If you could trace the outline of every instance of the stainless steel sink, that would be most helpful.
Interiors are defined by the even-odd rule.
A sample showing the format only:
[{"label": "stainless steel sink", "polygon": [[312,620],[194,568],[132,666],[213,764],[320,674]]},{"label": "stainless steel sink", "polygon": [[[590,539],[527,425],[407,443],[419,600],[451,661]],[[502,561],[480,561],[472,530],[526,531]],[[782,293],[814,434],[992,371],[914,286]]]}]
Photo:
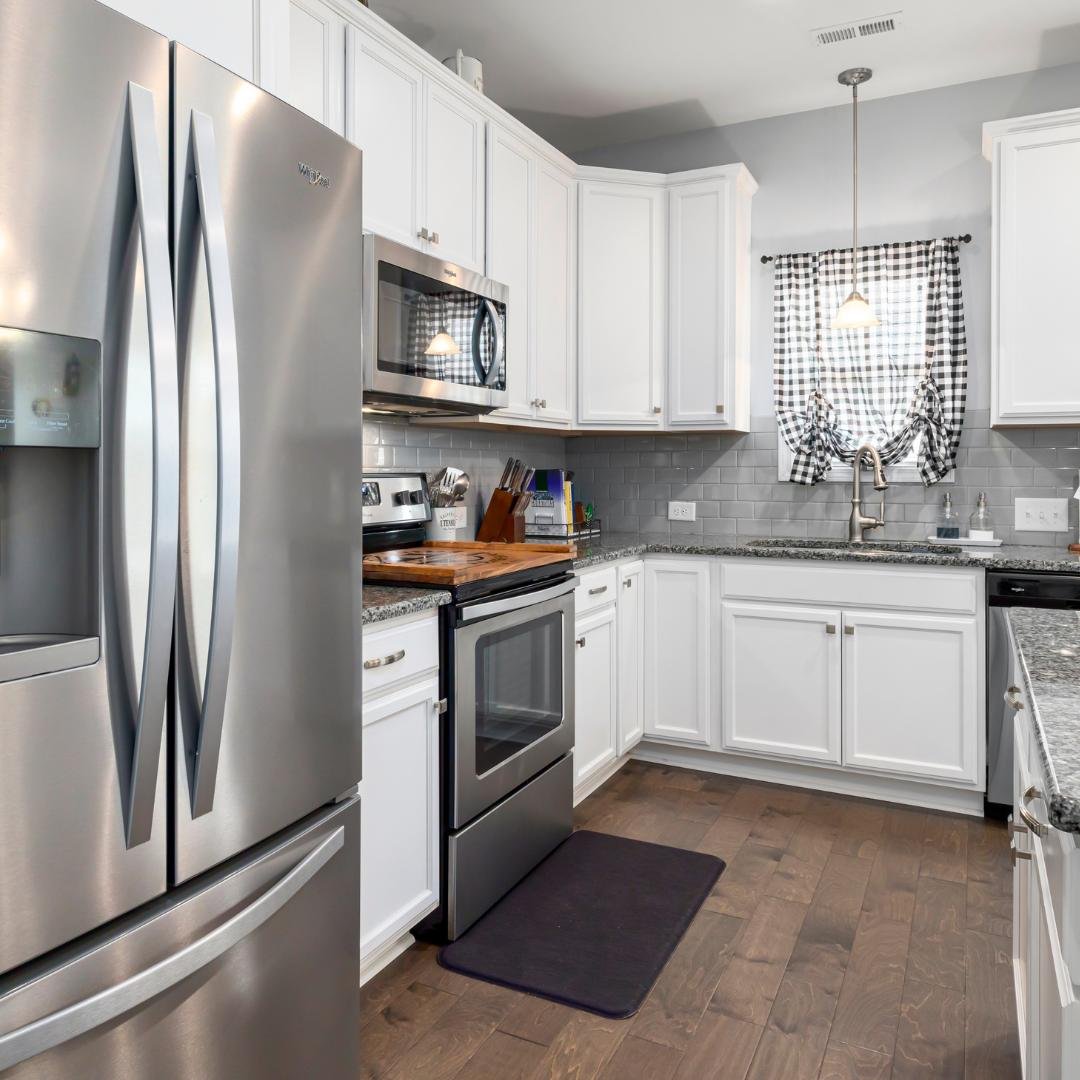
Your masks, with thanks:
[{"label": "stainless steel sink", "polygon": [[859,557],[882,558],[897,554],[956,555],[957,551],[952,547],[919,541],[876,541],[854,542],[837,539],[817,538],[793,538],[772,537],[750,539],[747,546],[784,550],[812,551],[824,557],[859,555]]}]

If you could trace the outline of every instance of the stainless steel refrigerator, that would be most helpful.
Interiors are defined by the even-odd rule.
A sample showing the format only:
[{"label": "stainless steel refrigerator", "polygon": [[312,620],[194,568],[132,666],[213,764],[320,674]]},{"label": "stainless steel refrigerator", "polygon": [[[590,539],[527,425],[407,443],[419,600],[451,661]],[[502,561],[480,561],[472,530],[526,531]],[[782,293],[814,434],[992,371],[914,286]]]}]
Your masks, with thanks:
[{"label": "stainless steel refrigerator", "polygon": [[91,0],[5,0],[0,6],[0,822],[0,1072],[15,1079],[355,1077],[359,886],[360,673],[360,432],[361,152],[248,82]]}]

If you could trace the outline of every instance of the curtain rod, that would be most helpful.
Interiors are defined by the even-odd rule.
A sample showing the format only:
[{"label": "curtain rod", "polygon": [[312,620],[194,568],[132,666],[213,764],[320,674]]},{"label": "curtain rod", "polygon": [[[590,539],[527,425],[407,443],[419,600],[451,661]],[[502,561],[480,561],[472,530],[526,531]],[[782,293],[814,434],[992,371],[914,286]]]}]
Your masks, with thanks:
[{"label": "curtain rod", "polygon": [[[972,240],[972,234],[966,233],[955,238],[961,243],[970,243]],[[761,263],[764,264],[774,261],[777,256],[773,255],[762,255],[760,258]]]}]

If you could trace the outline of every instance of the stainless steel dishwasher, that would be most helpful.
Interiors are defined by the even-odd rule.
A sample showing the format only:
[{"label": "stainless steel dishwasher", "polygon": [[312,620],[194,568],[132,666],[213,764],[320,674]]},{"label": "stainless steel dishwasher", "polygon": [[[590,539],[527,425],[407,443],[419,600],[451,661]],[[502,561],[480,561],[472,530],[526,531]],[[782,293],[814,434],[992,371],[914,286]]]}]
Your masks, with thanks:
[{"label": "stainless steel dishwasher", "polygon": [[1013,709],[1006,693],[1013,677],[1007,622],[1007,608],[1014,607],[1080,609],[1080,573],[990,572],[987,576],[988,627],[987,644],[987,811],[995,816],[1007,816],[1013,808]]}]

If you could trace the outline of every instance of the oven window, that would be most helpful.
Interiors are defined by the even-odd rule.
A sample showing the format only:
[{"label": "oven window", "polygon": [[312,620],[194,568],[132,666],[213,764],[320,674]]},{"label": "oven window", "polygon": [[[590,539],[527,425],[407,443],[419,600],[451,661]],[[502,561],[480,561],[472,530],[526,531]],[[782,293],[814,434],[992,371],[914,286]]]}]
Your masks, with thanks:
[{"label": "oven window", "polygon": [[506,304],[494,302],[401,267],[380,261],[378,267],[378,367],[382,371],[469,386],[505,390],[505,358],[501,343],[505,341]]},{"label": "oven window", "polygon": [[554,612],[535,620],[481,637],[476,644],[476,720],[475,755],[477,776],[481,776],[560,726],[563,720],[563,614]]}]

